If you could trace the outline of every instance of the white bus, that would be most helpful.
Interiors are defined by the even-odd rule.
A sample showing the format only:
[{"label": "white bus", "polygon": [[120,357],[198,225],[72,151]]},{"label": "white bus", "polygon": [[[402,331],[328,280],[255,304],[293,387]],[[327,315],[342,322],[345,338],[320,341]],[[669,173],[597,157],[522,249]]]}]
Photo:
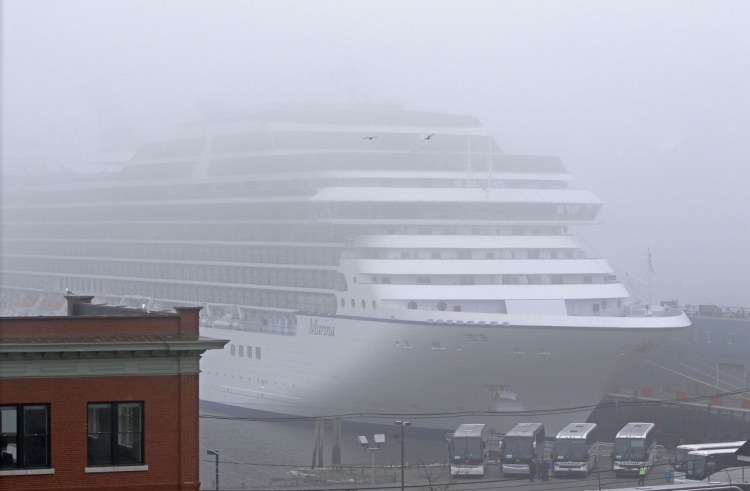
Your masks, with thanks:
[{"label": "white bus", "polygon": [[531,471],[531,461],[537,461],[544,456],[545,444],[545,438],[544,425],[541,423],[519,423],[506,433],[502,441],[501,458],[501,467],[503,475],[522,474],[529,475]]},{"label": "white bus", "polygon": [[449,459],[451,476],[483,476],[485,471],[485,454],[486,439],[485,424],[462,424],[454,431],[449,443]]},{"label": "white bus", "polygon": [[745,443],[745,441],[736,441],[732,442],[718,442],[710,443],[688,444],[680,445],[675,449],[674,462],[674,467],[676,471],[685,472],[686,468],[685,466],[687,459],[688,453],[693,451],[721,449],[732,448],[737,449]]},{"label": "white bus", "polygon": [[722,449],[698,450],[689,452],[687,457],[686,464],[685,477],[690,480],[701,481],[710,477],[714,473],[731,468],[749,466],[750,462],[740,460],[736,454],[738,448],[726,448]]},{"label": "white bus", "polygon": [[656,440],[656,428],[654,423],[645,423],[633,422],[625,425],[617,434],[615,438],[612,460],[612,469],[617,474],[638,475],[640,467],[645,466],[647,474],[654,464]]},{"label": "white bus", "polygon": [[596,468],[597,462],[597,457],[594,451],[598,441],[597,425],[593,423],[571,423],[560,431],[555,438],[555,449],[553,454],[555,475],[587,474]]}]

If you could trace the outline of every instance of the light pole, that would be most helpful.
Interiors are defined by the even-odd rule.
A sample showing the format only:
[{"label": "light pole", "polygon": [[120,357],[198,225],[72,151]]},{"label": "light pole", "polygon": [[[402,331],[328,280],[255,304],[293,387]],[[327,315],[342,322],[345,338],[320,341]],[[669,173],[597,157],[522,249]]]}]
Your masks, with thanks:
[{"label": "light pole", "polygon": [[401,491],[404,491],[404,428],[412,424],[408,421],[397,420],[393,423],[401,427],[400,435],[401,449]]},{"label": "light pole", "polygon": [[374,487],[375,481],[375,471],[374,467],[375,455],[375,451],[381,448],[385,441],[385,434],[373,434],[374,443],[377,445],[374,447],[370,447],[367,437],[362,435],[358,436],[359,443],[362,447],[371,452],[371,462],[372,484]]},{"label": "light pole", "polygon": [[216,459],[215,464],[215,489],[219,491],[219,458],[220,452],[216,450],[212,450],[208,449],[207,452],[208,455],[214,455]]}]

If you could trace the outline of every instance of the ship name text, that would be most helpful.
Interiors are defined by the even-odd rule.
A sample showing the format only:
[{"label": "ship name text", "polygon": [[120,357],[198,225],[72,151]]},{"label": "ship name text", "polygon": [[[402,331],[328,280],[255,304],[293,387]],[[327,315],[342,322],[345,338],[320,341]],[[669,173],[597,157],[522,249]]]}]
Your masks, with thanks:
[{"label": "ship name text", "polygon": [[323,336],[335,336],[335,326],[319,323],[317,319],[309,319],[309,327],[308,334],[312,335]]}]

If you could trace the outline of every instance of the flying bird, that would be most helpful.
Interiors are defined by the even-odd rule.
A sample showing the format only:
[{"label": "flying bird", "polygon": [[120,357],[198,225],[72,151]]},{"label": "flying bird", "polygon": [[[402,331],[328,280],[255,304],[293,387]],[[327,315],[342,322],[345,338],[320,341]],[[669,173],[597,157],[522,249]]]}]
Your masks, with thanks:
[{"label": "flying bird", "polygon": [[373,140],[378,137],[376,136],[367,136],[362,139],[364,139]]},{"label": "flying bird", "polygon": [[425,137],[422,141],[426,141],[431,139],[435,134],[436,133],[431,133],[431,134]]}]

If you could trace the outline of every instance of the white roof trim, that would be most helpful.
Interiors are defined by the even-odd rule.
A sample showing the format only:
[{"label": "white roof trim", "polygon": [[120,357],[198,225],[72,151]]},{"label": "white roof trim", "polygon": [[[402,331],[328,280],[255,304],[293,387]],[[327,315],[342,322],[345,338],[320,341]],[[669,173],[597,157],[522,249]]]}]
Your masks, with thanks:
[{"label": "white roof trim", "polygon": [[320,189],[316,195],[310,198],[311,201],[382,202],[437,202],[444,203],[448,202],[513,203],[549,203],[572,204],[602,204],[594,194],[586,190],[560,189],[529,189],[507,188],[484,189],[470,188],[391,188],[369,187],[336,187]]},{"label": "white roof trim", "polygon": [[493,236],[471,235],[369,235],[355,237],[348,245],[352,247],[375,248],[389,248],[466,249],[502,248],[517,249],[578,249],[582,246],[577,238],[569,235],[559,236]]},{"label": "white roof trim", "polygon": [[376,284],[370,285],[376,297],[383,300],[400,299],[431,300],[491,300],[558,299],[565,300],[588,299],[609,299],[628,298],[629,294],[625,287],[619,283],[608,284],[554,285],[412,285]]},{"label": "white roof trim", "polygon": [[357,271],[362,274],[387,275],[482,275],[527,274],[539,275],[550,274],[611,274],[614,272],[605,259],[541,259],[537,260],[521,259],[516,260],[508,259],[449,260],[389,259],[360,259],[358,260],[341,260],[342,267],[349,271]]}]

